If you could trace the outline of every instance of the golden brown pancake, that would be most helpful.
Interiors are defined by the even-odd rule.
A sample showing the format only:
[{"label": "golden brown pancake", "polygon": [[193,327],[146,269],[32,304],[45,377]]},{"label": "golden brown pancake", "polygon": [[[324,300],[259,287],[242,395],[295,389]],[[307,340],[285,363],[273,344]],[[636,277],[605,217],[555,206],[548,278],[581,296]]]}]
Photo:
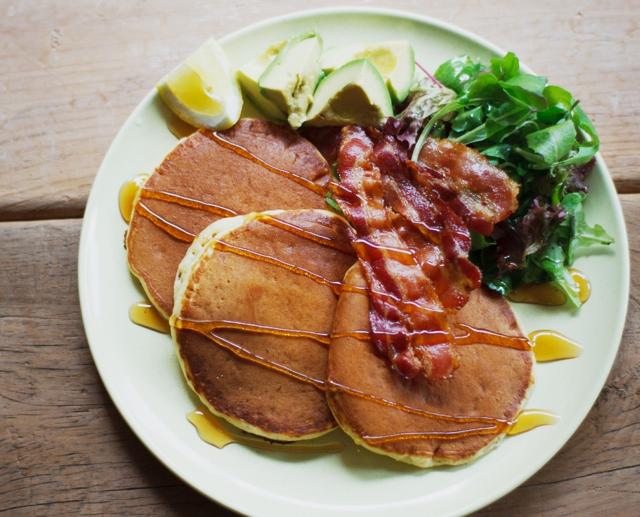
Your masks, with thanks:
[{"label": "golden brown pancake", "polygon": [[[220,145],[202,129],[181,141],[147,180],[145,188],[185,196],[228,208],[238,214],[271,209],[324,208],[325,204],[322,196]],[[129,266],[134,275],[139,278],[152,303],[167,317],[171,314],[173,303],[173,287],[176,271],[189,245],[173,237],[134,210],[126,239]],[[232,129],[219,133],[226,139],[243,147],[269,164],[322,185],[328,180],[329,170],[327,163],[314,146],[287,127],[266,121],[254,119],[241,119]],[[220,216],[213,213],[156,199],[142,199],[143,204],[163,218],[193,234],[197,234]]]},{"label": "golden brown pancake", "polygon": [[[329,355],[328,376],[331,381],[411,407],[443,414],[495,418],[510,420],[516,416],[525,401],[532,379],[533,353],[484,345],[459,346],[458,351],[460,358],[459,366],[450,379],[430,381],[407,381],[391,371],[384,360],[374,353],[371,343],[343,336],[332,341]],[[504,432],[490,436],[474,436],[453,440],[414,439],[376,444],[368,443],[363,437],[385,436],[416,432],[426,433],[455,431],[487,426],[483,423],[444,422],[409,413],[339,392],[328,394],[329,404],[338,423],[357,443],[377,453],[389,456],[397,460],[423,467],[445,464],[459,464],[467,462],[486,452],[504,436]],[[508,335],[522,335],[517,322],[508,304],[503,298],[491,295],[483,289],[474,290],[467,305],[457,313],[457,321]],[[369,298],[360,294],[343,292],[337,306],[334,327],[334,333],[368,330]],[[355,265],[345,274],[346,285],[366,286],[359,266]]]},{"label": "golden brown pancake", "polygon": [[[337,297],[330,287],[278,266],[222,250],[223,243],[284,261],[320,275],[330,281],[339,283],[354,260],[347,235],[347,223],[337,215],[323,210],[299,210],[266,212],[279,220],[311,232],[339,247],[342,251],[261,222],[259,214],[251,214],[217,221],[200,234],[185,256],[176,279],[172,334],[185,377],[192,388],[211,411],[244,430],[273,439],[289,441],[316,437],[336,427],[324,393],[310,385],[235,355],[194,330],[177,329],[181,320],[229,321],[287,329],[313,331],[328,338],[332,326]],[[216,335],[268,360],[273,361],[322,382],[326,379],[328,346],[307,337],[275,335],[218,329]]]}]

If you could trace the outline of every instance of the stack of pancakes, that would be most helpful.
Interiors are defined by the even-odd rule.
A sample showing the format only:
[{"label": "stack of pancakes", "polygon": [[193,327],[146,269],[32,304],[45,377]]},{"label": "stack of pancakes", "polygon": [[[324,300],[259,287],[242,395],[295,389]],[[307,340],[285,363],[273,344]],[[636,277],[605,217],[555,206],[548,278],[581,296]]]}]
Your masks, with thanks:
[{"label": "stack of pancakes", "polygon": [[[158,310],[172,321],[172,336],[185,379],[207,408],[239,428],[270,439],[290,441],[314,438],[340,426],[355,442],[381,454],[423,467],[467,462],[495,445],[507,430],[452,440],[446,437],[478,426],[477,422],[429,417],[433,414],[512,420],[521,409],[532,381],[532,353],[483,345],[467,346],[460,350],[460,366],[451,379],[436,381],[407,381],[392,372],[367,341],[369,303],[366,286],[350,246],[348,222],[325,208],[324,197],[298,181],[273,172],[273,167],[322,186],[330,180],[330,167],[313,145],[289,128],[266,121],[243,119],[219,136],[258,159],[250,160],[202,130],[181,141],[149,178],[143,188],[171,195],[178,203],[163,198],[138,196],[126,239],[129,266]],[[508,303],[479,289],[456,317],[462,322],[510,335],[522,335]],[[167,225],[195,239],[179,239],[167,231]],[[402,439],[386,441],[370,439],[381,436],[396,436]],[[353,396],[353,392],[368,394],[370,398]],[[423,436],[442,433],[442,439]],[[394,401],[395,405],[381,404],[380,400]],[[420,410],[407,413],[402,406]],[[198,200],[199,207],[183,200]]]}]

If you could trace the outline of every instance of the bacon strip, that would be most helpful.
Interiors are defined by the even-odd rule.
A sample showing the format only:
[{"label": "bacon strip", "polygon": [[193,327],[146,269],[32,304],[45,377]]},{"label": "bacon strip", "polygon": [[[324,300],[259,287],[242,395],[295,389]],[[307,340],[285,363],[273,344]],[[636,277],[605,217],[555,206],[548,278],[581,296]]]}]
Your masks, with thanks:
[{"label": "bacon strip", "polygon": [[451,375],[457,364],[457,357],[451,344],[455,341],[448,318],[448,311],[459,309],[467,302],[470,292],[480,286],[481,272],[468,258],[471,247],[470,228],[484,234],[491,234],[494,224],[510,215],[517,206],[518,185],[478,153],[463,145],[443,140],[429,140],[421,156],[421,163],[410,162],[406,149],[391,137],[372,129],[365,130],[355,125],[342,128],[340,147],[337,156],[339,181],[331,186],[334,196],[358,236],[352,242],[370,289],[371,305],[369,315],[373,343],[377,351],[386,358],[394,369],[409,379],[421,375],[429,379],[441,379]]},{"label": "bacon strip", "polygon": [[490,235],[495,224],[505,219],[517,209],[518,184],[509,178],[505,172],[492,164],[477,151],[459,143],[444,139],[428,138],[420,152],[419,163],[409,162],[415,181],[427,190],[436,190],[442,198],[462,219],[470,229],[484,235]]},{"label": "bacon strip", "polygon": [[[374,144],[362,128],[347,125],[342,131],[342,140],[338,159],[339,183],[332,184],[334,197],[353,226],[357,236],[353,243],[371,291],[371,307],[369,316],[374,346],[400,374],[408,378],[414,378],[420,373],[429,378],[438,379],[450,376],[457,363],[450,344],[452,338],[446,311],[441,303],[436,290],[415,253],[402,237],[394,220],[394,215],[385,205],[384,184],[380,170],[374,162]],[[412,302],[413,310],[399,309],[396,299]],[[439,335],[441,342],[434,345],[433,335]],[[375,293],[385,293],[392,296],[381,296]],[[432,247],[433,254],[437,253],[437,247]]]},{"label": "bacon strip", "polygon": [[443,307],[451,309],[458,309],[465,305],[472,290],[480,286],[481,272],[468,258],[471,247],[471,237],[468,229],[458,214],[442,199],[437,190],[424,188],[411,181],[407,172],[407,163],[404,150],[391,137],[384,137],[379,140],[374,149],[373,160],[381,168],[385,190],[385,202],[410,225],[399,223],[398,228],[404,239],[414,251],[425,273],[433,283]]}]

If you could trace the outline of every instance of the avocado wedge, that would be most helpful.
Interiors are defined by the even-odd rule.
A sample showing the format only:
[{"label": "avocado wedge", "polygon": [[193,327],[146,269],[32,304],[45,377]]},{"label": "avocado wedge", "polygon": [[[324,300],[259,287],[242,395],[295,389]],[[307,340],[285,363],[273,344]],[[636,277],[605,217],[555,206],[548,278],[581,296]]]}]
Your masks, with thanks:
[{"label": "avocado wedge", "polygon": [[313,99],[313,92],[322,74],[319,61],[322,50],[322,41],[319,35],[312,33],[306,33],[293,38],[288,42],[262,74],[259,79],[259,86],[261,94],[276,105],[279,110],[287,114],[289,124],[294,128],[299,127],[304,121],[306,112]]},{"label": "avocado wedge", "polygon": [[413,49],[408,41],[398,40],[369,45],[362,45],[358,44],[332,48],[324,52],[321,57],[321,66],[324,72],[329,73],[352,60],[361,59],[368,59],[373,64],[383,77],[390,92],[393,101],[397,104],[405,100],[414,81],[415,65],[415,57]]},{"label": "avocado wedge", "polygon": [[284,112],[280,110],[277,105],[261,93],[259,85],[259,79],[266,69],[273,61],[286,44],[286,41],[282,41],[271,46],[255,59],[247,63],[236,71],[236,76],[243,92],[261,113],[268,118],[279,120],[285,120],[286,116]]},{"label": "avocado wedge", "polygon": [[369,60],[362,59],[349,62],[338,68],[322,79],[314,94],[313,103],[307,115],[306,124],[313,126],[326,126],[356,124],[371,126],[380,126],[388,117],[393,115],[393,109],[391,99],[382,76]]}]

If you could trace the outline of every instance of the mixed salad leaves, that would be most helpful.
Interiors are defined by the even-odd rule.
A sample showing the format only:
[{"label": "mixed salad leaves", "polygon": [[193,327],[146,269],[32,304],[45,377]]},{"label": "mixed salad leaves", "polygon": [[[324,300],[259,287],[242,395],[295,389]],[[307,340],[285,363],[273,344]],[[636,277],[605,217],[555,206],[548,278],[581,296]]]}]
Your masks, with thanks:
[{"label": "mixed salad leaves", "polygon": [[578,248],[595,244],[612,244],[613,238],[599,225],[590,226],[585,219],[583,204],[588,191],[585,178],[592,168],[599,143],[598,135],[592,123],[569,92],[559,86],[549,85],[546,78],[523,72],[516,56],[510,52],[503,57],[492,59],[489,67],[467,56],[456,57],[440,65],[433,78],[427,74],[413,91],[405,109],[385,125],[385,129],[413,149],[413,160],[417,158],[427,136],[445,137],[477,149],[492,162],[503,169],[520,185],[519,208],[510,218],[497,225],[490,238],[474,234],[472,259],[482,270],[484,284],[505,296],[522,284],[551,282],[562,291],[572,306],[580,307],[579,290],[569,271]]}]

